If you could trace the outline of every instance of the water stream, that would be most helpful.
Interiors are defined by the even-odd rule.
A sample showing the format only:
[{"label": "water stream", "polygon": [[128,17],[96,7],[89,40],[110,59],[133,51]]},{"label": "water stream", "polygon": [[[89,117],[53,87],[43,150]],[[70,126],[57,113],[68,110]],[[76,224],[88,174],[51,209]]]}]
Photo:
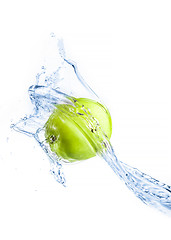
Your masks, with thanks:
[{"label": "water stream", "polygon": [[[64,49],[63,42],[58,39],[58,52],[54,52],[57,44],[54,34],[52,34],[53,42],[52,50],[55,55],[50,60],[46,65],[42,67],[41,72],[37,74],[35,85],[31,86],[28,91],[31,101],[34,106],[34,112],[29,116],[25,117],[15,124],[10,126],[17,131],[21,132],[34,138],[45,152],[50,160],[51,168],[51,173],[58,182],[64,186],[66,186],[66,182],[62,166],[64,161],[58,156],[50,150],[50,148],[45,139],[45,134],[44,125],[55,108],[55,105],[63,103],[66,104],[70,104],[75,107],[79,103],[75,103],[74,98],[77,97],[86,97],[95,99],[99,102],[101,101],[98,97],[82,78],[75,63],[67,58]],[[169,186],[130,166],[118,160],[114,152],[114,150],[109,140],[103,131],[99,125],[99,127],[95,134],[94,144],[96,144],[97,154],[104,159],[113,170],[131,191],[146,204],[154,207],[168,214],[171,214],[171,186]],[[86,120],[88,126],[96,121],[91,114],[91,112],[85,107],[85,115],[82,117],[84,122]],[[54,59],[57,59],[57,66]],[[53,64],[53,70],[51,68]]]}]

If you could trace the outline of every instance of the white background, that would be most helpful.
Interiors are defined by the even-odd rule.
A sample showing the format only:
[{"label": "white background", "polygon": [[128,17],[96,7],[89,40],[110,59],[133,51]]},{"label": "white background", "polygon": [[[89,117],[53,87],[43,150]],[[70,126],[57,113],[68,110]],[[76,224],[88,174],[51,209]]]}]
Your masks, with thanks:
[{"label": "white background", "polygon": [[65,166],[68,187],[64,188],[55,182],[49,171],[48,159],[32,139],[10,130],[8,126],[30,111],[31,107],[27,92],[28,87],[35,82],[35,74],[40,70],[45,43],[51,32],[64,39],[65,46],[68,53],[77,64],[82,75],[110,109],[113,121],[113,133],[111,141],[120,160],[134,166],[156,178],[171,185],[170,169],[171,121],[170,107],[171,103],[170,89],[171,71],[171,5],[170,1],[131,1],[52,1],[6,1],[1,3],[0,10],[0,49],[1,67],[0,108],[1,112],[0,159],[0,238],[4,240],[9,239],[126,239],[162,239],[170,237],[170,228],[171,218],[159,212],[146,206],[135,197],[115,175],[102,159],[95,158],[76,165]]}]

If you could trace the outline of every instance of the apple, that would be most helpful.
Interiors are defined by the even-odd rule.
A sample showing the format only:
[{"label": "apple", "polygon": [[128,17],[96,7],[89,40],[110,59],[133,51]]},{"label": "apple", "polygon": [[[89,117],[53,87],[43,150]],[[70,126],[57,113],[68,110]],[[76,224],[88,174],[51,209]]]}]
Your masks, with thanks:
[{"label": "apple", "polygon": [[[107,108],[98,102],[87,98],[74,98],[75,107],[69,104],[59,104],[50,116],[48,120],[45,125],[45,137],[46,141],[49,145],[52,152],[56,153],[59,157],[64,159],[70,162],[78,161],[88,159],[95,156],[97,152],[96,145],[94,144],[97,140],[95,137],[98,125],[102,128],[106,136],[110,139],[112,131],[112,122],[110,114]],[[90,115],[94,121],[88,121]]]}]

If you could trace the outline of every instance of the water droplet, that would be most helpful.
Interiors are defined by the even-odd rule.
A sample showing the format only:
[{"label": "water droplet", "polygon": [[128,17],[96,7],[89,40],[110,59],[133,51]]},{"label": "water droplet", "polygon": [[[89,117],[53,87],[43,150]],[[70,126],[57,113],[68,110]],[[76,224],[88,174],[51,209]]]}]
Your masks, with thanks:
[{"label": "water droplet", "polygon": [[14,128],[15,124],[11,124],[10,127],[10,128]]},{"label": "water droplet", "polygon": [[51,32],[50,35],[51,37],[55,37],[55,36],[54,32]]}]

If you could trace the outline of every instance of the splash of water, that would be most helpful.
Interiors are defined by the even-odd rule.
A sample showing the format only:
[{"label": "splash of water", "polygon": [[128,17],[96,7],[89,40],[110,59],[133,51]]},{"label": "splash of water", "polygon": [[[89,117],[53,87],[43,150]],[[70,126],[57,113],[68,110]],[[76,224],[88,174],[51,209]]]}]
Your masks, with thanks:
[{"label": "splash of water", "polygon": [[[79,88],[79,96],[94,98],[99,102],[101,101],[79,74],[78,69],[75,63],[66,58],[63,43],[60,39],[58,42],[58,67],[56,70],[56,64],[53,59],[57,58],[57,55],[49,61],[49,66],[43,66],[41,72],[36,77],[36,84],[30,87],[28,91],[31,101],[34,106],[34,112],[29,116],[22,119],[17,123],[12,125],[11,127],[18,131],[28,135],[34,137],[44,151],[48,156],[51,166],[51,173],[59,183],[66,187],[66,182],[62,167],[63,159],[62,159],[50,150],[50,148],[45,139],[44,125],[55,108],[55,105],[60,104],[69,104],[75,107],[77,107],[79,103],[75,103],[74,97],[77,97]],[[164,184],[142,172],[118,160],[114,152],[112,145],[99,125],[92,143],[96,144],[97,154],[104,159],[113,170],[131,191],[146,204],[154,207],[166,213],[171,213],[171,186]],[[94,124],[96,121],[91,114],[91,113],[85,106],[85,116],[81,116],[83,121],[86,121],[87,127]],[[77,89],[75,92],[72,85],[73,81],[77,81]],[[54,63],[54,69],[49,70]],[[54,34],[50,37],[55,38]]]}]

